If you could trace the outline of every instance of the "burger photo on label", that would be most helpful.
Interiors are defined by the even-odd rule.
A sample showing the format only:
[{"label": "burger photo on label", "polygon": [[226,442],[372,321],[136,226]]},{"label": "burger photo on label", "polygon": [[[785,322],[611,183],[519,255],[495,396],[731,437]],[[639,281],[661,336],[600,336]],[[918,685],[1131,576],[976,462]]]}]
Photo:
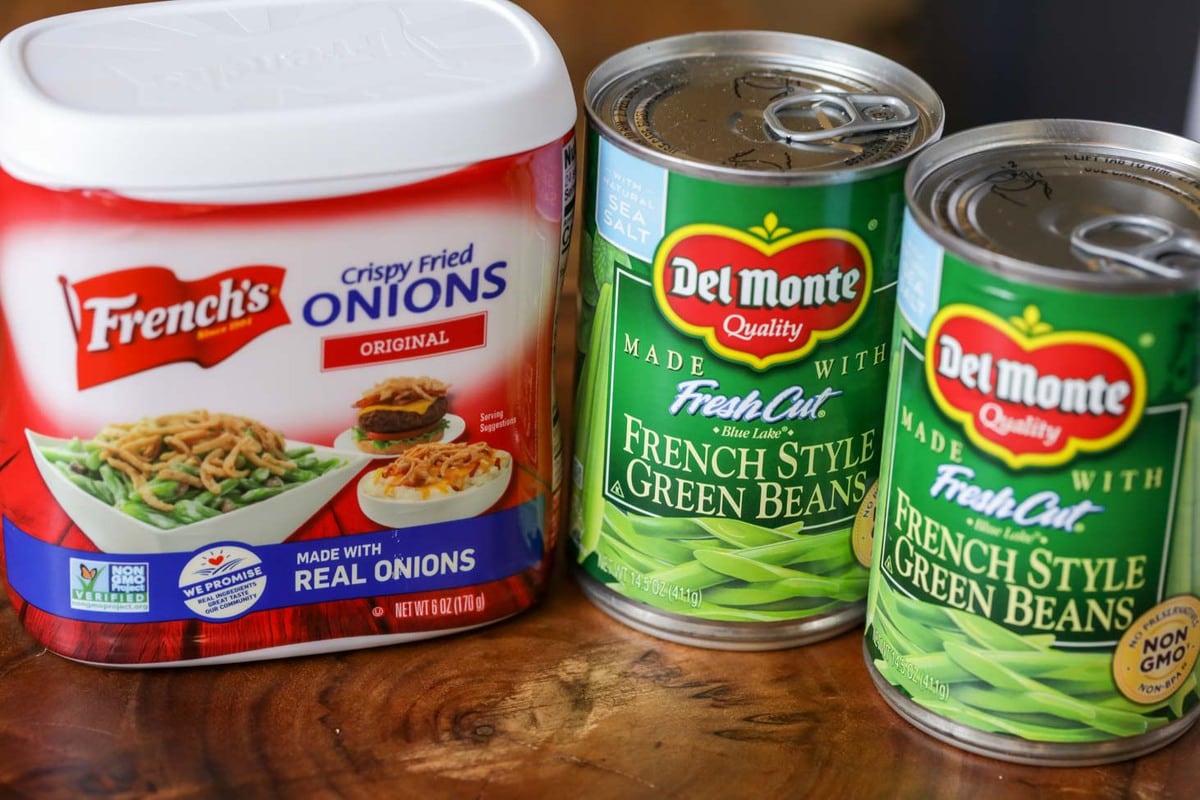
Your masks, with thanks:
[{"label": "burger photo on label", "polygon": [[422,376],[389,378],[368,389],[354,405],[357,410],[356,425],[339,435],[334,442],[334,448],[365,452],[377,458],[391,458],[418,444],[437,442],[453,442],[465,432],[465,421],[460,417],[448,413],[448,384],[433,378]]}]

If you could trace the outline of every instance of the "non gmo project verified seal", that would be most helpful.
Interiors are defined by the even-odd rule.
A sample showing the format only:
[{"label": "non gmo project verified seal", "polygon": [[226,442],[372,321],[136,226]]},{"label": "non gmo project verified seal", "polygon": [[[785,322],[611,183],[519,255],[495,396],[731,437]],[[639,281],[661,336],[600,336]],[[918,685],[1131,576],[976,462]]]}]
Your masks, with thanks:
[{"label": "non gmo project verified seal", "polygon": [[71,609],[116,613],[145,612],[149,610],[149,564],[144,562],[113,562],[89,559],[70,558]]}]

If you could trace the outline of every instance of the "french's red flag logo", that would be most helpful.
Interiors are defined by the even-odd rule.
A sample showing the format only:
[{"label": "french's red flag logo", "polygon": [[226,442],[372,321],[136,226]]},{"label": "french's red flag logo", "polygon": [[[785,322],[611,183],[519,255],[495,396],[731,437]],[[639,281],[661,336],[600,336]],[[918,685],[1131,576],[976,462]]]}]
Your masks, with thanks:
[{"label": "french's red flag logo", "polygon": [[77,386],[81,390],[171,363],[189,361],[208,368],[220,363],[262,334],[291,322],[279,296],[286,271],[282,267],[265,265],[235,267],[194,281],[180,280],[172,270],[159,266],[147,266],[111,272],[73,283],[60,278],[77,336]]}]

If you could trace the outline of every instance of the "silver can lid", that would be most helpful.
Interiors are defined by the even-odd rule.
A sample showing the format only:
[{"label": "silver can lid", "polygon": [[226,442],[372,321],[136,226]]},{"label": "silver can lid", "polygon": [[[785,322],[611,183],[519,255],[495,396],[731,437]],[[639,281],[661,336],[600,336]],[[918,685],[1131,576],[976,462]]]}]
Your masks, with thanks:
[{"label": "silver can lid", "polygon": [[940,136],[944,115],[940,99],[927,83],[904,67],[880,55],[853,46],[809,36],[763,31],[733,31],[690,34],[658,40],[617,53],[595,69],[586,82],[584,96],[589,118],[610,140],[646,159],[683,173],[744,183],[828,183],[861,178],[864,172],[894,167]]},{"label": "silver can lid", "polygon": [[1118,291],[1158,291],[1200,284],[1200,143],[1165,133],[1119,124],[1071,120],[1029,120],[991,125],[951,135],[920,155],[911,165],[906,182],[910,210],[930,234],[949,250],[997,271],[1052,285],[1068,285]]}]

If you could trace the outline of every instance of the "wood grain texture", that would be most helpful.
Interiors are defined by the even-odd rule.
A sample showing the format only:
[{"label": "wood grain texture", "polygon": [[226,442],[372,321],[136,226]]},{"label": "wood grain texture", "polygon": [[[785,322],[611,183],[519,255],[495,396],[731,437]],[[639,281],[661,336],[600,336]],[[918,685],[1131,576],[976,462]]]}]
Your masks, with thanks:
[{"label": "wood grain texture", "polygon": [[563,793],[592,798],[850,797],[855,798],[1191,798],[1200,782],[1200,730],[1150,757],[1100,768],[1054,769],[1009,765],[964,753],[936,742],[902,722],[886,707],[866,678],[857,633],[798,650],[756,654],[723,653],[672,645],[631,631],[594,609],[561,573],[548,603],[512,620],[468,635],[411,645],[271,662],[179,670],[115,671],[76,664],[34,649],[8,609],[0,618],[0,785],[21,795],[92,797],[408,797],[539,798]]},{"label": "wood grain texture", "polygon": [[[587,797],[608,800],[799,797],[906,800],[1069,798],[1192,799],[1200,785],[1200,730],[1143,759],[1099,768],[1057,769],[1016,766],[978,757],[938,743],[900,720],[881,700],[864,671],[859,631],[807,648],[753,655],[680,647],[642,635],[611,620],[588,603],[560,567],[546,603],[509,621],[465,635],[410,645],[270,662],[173,670],[109,670],[69,662],[35,647],[9,604],[0,605],[0,795],[21,797],[122,798],[521,798]],[[561,44],[577,86],[603,56],[654,37],[704,28],[775,28],[841,38],[903,60],[907,4],[879,0],[844,0],[838,3],[782,3],[771,0],[523,1]],[[0,32],[47,14],[114,4],[92,0],[2,0]],[[572,279],[560,325],[559,396],[569,404],[574,316]]]}]

